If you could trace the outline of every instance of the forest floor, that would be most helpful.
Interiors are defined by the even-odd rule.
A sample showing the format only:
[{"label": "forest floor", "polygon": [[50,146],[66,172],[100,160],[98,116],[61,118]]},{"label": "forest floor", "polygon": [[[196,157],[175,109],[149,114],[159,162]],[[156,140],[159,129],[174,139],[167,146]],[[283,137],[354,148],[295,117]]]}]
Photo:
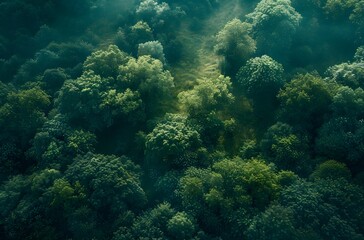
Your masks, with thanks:
[{"label": "forest floor", "polygon": [[178,37],[181,41],[185,50],[183,55],[181,61],[172,68],[172,72],[175,78],[175,82],[178,90],[184,90],[192,88],[194,86],[197,79],[218,77],[221,73],[219,65],[221,58],[214,53],[215,37],[218,32],[223,28],[226,23],[234,18],[240,18],[245,14],[238,0],[225,0],[230,2],[221,6],[216,10],[206,19],[202,20],[197,31],[191,30],[191,23],[184,24],[178,34]]}]

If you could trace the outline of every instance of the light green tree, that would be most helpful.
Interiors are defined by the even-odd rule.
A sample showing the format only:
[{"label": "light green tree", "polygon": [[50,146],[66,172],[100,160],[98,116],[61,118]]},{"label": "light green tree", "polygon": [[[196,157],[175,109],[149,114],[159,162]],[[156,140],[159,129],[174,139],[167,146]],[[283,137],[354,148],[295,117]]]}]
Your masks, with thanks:
[{"label": "light green tree", "polygon": [[205,115],[213,111],[222,110],[234,101],[234,97],[232,93],[232,85],[229,77],[225,77],[221,75],[216,78],[210,78],[198,79],[196,84],[193,89],[182,92],[178,94],[179,102],[184,110],[191,115]]},{"label": "light green tree", "polygon": [[116,78],[118,75],[118,70],[119,66],[124,64],[128,61],[130,57],[125,53],[120,50],[117,46],[113,45],[109,45],[107,49],[94,52],[89,56],[83,64],[84,72],[91,70],[97,75],[99,75],[104,78],[111,77]]},{"label": "light green tree", "polygon": [[147,41],[149,42],[140,43],[138,46],[138,57],[145,55],[149,55],[153,58],[160,60],[163,64],[166,64],[166,61],[164,53],[162,44],[158,41]]}]

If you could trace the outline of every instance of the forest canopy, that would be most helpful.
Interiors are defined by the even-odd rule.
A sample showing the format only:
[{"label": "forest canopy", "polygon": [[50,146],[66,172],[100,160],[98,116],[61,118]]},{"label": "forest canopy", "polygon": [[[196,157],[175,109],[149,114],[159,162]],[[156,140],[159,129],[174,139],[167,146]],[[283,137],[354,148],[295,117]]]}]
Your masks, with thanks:
[{"label": "forest canopy", "polygon": [[1,0],[0,6],[0,143],[0,240],[59,240],[63,239],[92,240],[239,240],[308,240],[364,240],[364,0],[78,0]]}]

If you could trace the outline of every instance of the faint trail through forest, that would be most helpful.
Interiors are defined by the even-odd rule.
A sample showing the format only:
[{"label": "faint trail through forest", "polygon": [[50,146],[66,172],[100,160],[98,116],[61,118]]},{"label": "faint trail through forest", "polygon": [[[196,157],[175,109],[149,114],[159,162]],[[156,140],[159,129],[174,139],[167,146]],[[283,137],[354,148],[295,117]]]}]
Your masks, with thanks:
[{"label": "faint trail through forest", "polygon": [[[192,87],[197,79],[216,77],[220,75],[219,62],[219,57],[214,52],[213,48],[215,44],[214,42],[214,38],[218,32],[222,29],[227,22],[234,18],[240,18],[245,11],[242,10],[238,0],[225,0],[228,2],[221,5],[218,10],[213,12],[207,19],[203,20],[200,26],[198,26],[198,31],[192,31],[189,24],[182,25],[178,37],[183,44],[185,51],[179,64],[172,69],[178,89],[184,89]],[[189,68],[189,72],[185,70]]]}]

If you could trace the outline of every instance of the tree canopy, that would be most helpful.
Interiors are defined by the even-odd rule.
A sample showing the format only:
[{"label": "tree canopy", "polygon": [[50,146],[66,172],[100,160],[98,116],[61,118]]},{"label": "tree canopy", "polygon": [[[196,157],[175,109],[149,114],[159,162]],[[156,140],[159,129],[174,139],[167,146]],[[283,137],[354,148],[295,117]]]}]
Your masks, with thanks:
[{"label": "tree canopy", "polygon": [[95,240],[226,240],[256,239],[261,240],[364,240],[364,0],[106,0],[0,0],[0,181],[0,240],[62,240],[66,239]]}]

